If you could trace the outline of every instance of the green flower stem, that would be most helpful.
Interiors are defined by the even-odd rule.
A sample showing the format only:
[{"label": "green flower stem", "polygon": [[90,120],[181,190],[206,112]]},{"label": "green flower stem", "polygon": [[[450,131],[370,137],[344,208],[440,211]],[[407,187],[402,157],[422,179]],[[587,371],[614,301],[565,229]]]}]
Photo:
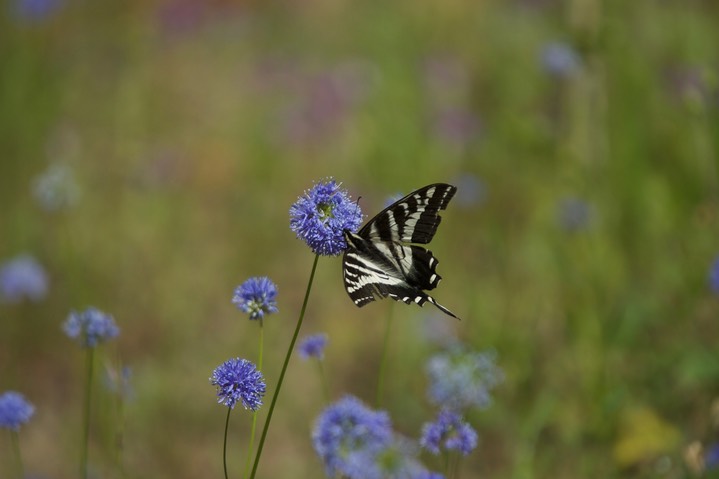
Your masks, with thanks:
[{"label": "green flower stem", "polygon": [[383,342],[383,346],[378,377],[377,392],[377,406],[381,407],[383,402],[384,390],[384,381],[388,352],[388,347],[393,315],[392,313],[394,309],[391,304],[388,312]]},{"label": "green flower stem", "polygon": [[12,445],[16,458],[17,470],[19,479],[24,479],[24,470],[20,451],[19,442],[18,432],[14,430],[10,430],[10,433]]},{"label": "green flower stem", "polygon": [[273,413],[288,365],[292,353],[303,321],[319,257],[317,254],[314,260],[303,303],[298,321],[290,344],[283,364],[277,386],[274,393],[270,406],[258,447],[250,479],[254,479],[257,471],[262,451]]},{"label": "green flower stem", "polygon": [[[244,475],[242,476],[246,479],[249,475],[255,435],[258,412],[256,409],[253,413],[249,445],[248,449]],[[260,329],[260,336],[257,369],[261,371],[263,362],[263,347],[264,337],[263,320],[259,319]]]},{"label": "green flower stem", "polygon": [[326,403],[329,403],[330,397],[329,393],[329,389],[326,377],[324,373],[323,360],[318,358],[317,361],[318,368],[321,381],[324,398]]},{"label": "green flower stem", "polygon": [[230,415],[232,408],[228,406],[227,410],[228,408],[226,419],[224,435],[223,448],[223,463],[224,475],[225,479],[228,479],[227,462],[226,457],[227,459],[227,441],[229,421]]},{"label": "green flower stem", "polygon": [[85,393],[83,434],[81,446],[80,477],[83,479],[87,479],[88,471],[88,457],[89,439],[90,417],[91,399],[93,372],[94,354],[95,347],[86,347],[86,388]]}]

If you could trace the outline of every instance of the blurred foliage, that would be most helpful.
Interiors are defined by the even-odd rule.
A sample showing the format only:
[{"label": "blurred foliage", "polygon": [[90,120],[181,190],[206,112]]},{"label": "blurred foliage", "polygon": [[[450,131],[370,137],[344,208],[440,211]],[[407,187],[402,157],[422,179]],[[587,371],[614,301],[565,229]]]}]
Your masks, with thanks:
[{"label": "blurred foliage", "polygon": [[[288,229],[288,205],[316,180],[333,175],[356,197],[367,215],[379,210],[388,196],[441,180],[461,187],[432,245],[444,279],[435,296],[464,319],[447,327],[474,349],[495,348],[506,377],[491,408],[470,418],[480,434],[480,448],[465,461],[463,477],[683,477],[682,447],[709,434],[708,406],[719,393],[719,298],[707,286],[708,270],[719,251],[719,4],[711,0],[399,0],[391,2],[176,0],[136,1],[9,0],[0,11],[0,204],[0,260],[31,254],[49,271],[49,291],[44,301],[0,304],[0,390],[19,389],[37,406],[36,418],[20,434],[27,471],[45,477],[72,477],[79,435],[83,355],[59,329],[69,310],[93,305],[114,315],[122,331],[118,341],[104,350],[108,367],[131,366],[133,397],[124,407],[125,426],[118,426],[112,392],[99,393],[91,458],[99,475],[113,477],[116,434],[123,430],[125,477],[187,478],[220,476],[223,414],[207,381],[213,368],[229,357],[256,358],[258,328],[229,303],[234,287],[252,275],[269,275],[280,287],[280,313],[265,322],[265,373],[271,391],[302,300],[312,257]],[[385,405],[398,429],[415,438],[429,414],[423,363],[434,349],[436,312],[386,301],[355,309],[343,290],[339,259],[321,258],[303,333],[328,332],[326,368],[334,398],[349,392],[372,402],[386,316],[394,315]],[[309,429],[322,404],[319,381],[312,366],[293,359],[260,466],[261,477],[319,477],[323,471],[311,448]],[[231,467],[242,467],[250,414],[234,414],[231,444],[239,451]],[[8,463],[9,448],[0,442],[0,465]]]}]

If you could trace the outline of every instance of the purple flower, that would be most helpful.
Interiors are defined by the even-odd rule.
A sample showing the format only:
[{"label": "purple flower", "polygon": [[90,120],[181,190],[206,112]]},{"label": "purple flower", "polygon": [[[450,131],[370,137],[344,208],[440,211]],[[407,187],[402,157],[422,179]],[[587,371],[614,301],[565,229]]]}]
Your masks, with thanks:
[{"label": "purple flower", "polygon": [[29,21],[41,21],[47,19],[61,7],[61,0],[14,0],[14,6],[15,14],[18,19]]},{"label": "purple flower", "polygon": [[235,358],[225,362],[214,370],[210,380],[211,384],[217,387],[218,402],[233,409],[236,403],[241,402],[244,408],[256,411],[262,404],[262,399],[266,391],[265,383],[261,372],[257,370],[254,364],[245,359]]},{"label": "purple flower", "polygon": [[0,427],[12,430],[17,432],[22,424],[27,423],[34,413],[35,409],[33,405],[26,400],[22,394],[13,391],[9,391],[0,395]]},{"label": "purple flower", "polygon": [[560,42],[551,42],[545,45],[541,53],[541,63],[547,73],[556,77],[568,77],[574,74],[579,68],[581,64],[581,59],[574,49],[570,45]]},{"label": "purple flower", "polygon": [[30,255],[20,255],[4,263],[0,269],[0,299],[5,302],[12,303],[20,302],[24,298],[34,301],[40,301],[46,296],[48,287],[48,280],[47,275],[43,267]]},{"label": "purple flower", "polygon": [[71,338],[77,339],[81,346],[87,348],[92,348],[96,346],[100,343],[114,338],[119,335],[119,329],[114,321],[113,317],[93,307],[91,307],[81,312],[72,311],[63,325],[63,329],[67,336]]},{"label": "purple flower", "polygon": [[231,301],[242,311],[249,314],[251,320],[262,320],[266,314],[270,314],[278,312],[276,298],[278,290],[276,285],[267,277],[251,277],[235,289],[234,295]]},{"label": "purple flower", "polygon": [[386,412],[371,410],[355,397],[347,396],[327,407],[320,415],[313,428],[312,437],[315,450],[324,463],[328,477],[344,475],[351,479],[381,477],[375,474],[377,454],[386,449],[392,442],[392,432],[390,419]]},{"label": "purple flower", "polygon": [[322,360],[324,357],[324,349],[327,343],[328,338],[326,334],[321,333],[308,336],[304,338],[298,347],[300,357],[304,359],[315,358]]},{"label": "purple flower", "polygon": [[439,454],[440,449],[451,450],[458,450],[464,455],[468,454],[476,447],[478,440],[478,436],[476,432],[468,423],[464,422],[461,416],[457,413],[447,410],[442,410],[439,414],[436,422],[426,423],[423,427],[420,443],[422,447],[433,454]]},{"label": "purple flower", "polygon": [[495,355],[492,351],[481,353],[466,351],[458,347],[448,352],[438,354],[430,358],[426,367],[430,382],[428,394],[430,401],[445,408],[459,411],[472,407],[486,408],[491,402],[490,392],[503,378],[502,370],[495,364]]},{"label": "purple flower", "polygon": [[719,294],[719,255],[714,261],[711,266],[709,272],[708,278],[710,287],[713,292]]},{"label": "purple flower", "polygon": [[704,462],[706,470],[714,470],[719,469],[719,443],[714,442],[708,445],[705,451],[704,456]]},{"label": "purple flower", "polygon": [[315,254],[333,256],[341,254],[347,247],[343,233],[344,229],[355,233],[362,221],[362,214],[358,204],[353,202],[345,190],[341,189],[339,184],[331,179],[325,182],[320,182],[298,199],[290,208],[290,227],[297,237],[305,242]]}]

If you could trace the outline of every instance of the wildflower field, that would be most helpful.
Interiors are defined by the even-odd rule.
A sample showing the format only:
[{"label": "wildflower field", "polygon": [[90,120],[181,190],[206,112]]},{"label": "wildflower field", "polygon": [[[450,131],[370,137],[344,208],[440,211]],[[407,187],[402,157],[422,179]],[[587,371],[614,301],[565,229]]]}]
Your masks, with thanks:
[{"label": "wildflower field", "polygon": [[[0,479],[271,478],[668,478],[719,477],[719,3],[712,0],[455,0],[338,1],[166,0],[145,1],[7,0],[0,12]],[[427,247],[433,253],[427,274],[406,304],[388,298],[355,307],[367,277],[399,289],[412,279],[383,277],[392,260],[373,271],[363,241],[394,259],[403,246],[383,238],[367,239],[359,228],[394,201],[432,183],[423,195],[442,195],[441,223]],[[400,203],[410,222],[416,202]]]}]

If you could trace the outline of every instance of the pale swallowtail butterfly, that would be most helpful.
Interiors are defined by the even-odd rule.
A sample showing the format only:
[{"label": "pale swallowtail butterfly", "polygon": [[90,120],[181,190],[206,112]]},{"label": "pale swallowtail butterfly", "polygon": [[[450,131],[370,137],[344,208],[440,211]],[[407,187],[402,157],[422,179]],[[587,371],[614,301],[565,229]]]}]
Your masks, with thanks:
[{"label": "pale swallowtail butterfly", "polygon": [[343,274],[346,291],[357,306],[361,307],[375,300],[388,297],[407,304],[415,303],[421,306],[428,301],[445,313],[453,317],[458,317],[423,290],[433,290],[442,278],[435,272],[438,261],[429,250],[411,243],[426,244],[431,241],[441,221],[439,211],[445,209],[458,189],[453,185],[438,183],[420,188],[387,207],[368,222],[356,234],[344,229],[344,237],[348,245],[343,258]]}]

